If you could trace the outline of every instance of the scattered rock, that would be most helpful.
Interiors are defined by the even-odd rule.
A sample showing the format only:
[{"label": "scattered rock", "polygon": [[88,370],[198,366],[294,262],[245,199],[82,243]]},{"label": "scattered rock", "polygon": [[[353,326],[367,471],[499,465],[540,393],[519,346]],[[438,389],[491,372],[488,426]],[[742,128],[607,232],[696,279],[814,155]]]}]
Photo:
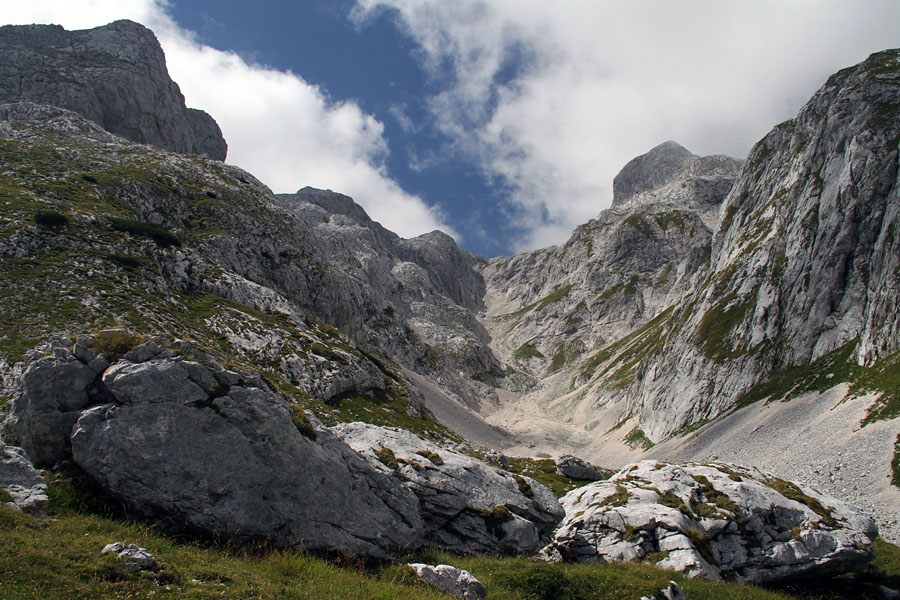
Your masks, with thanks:
[{"label": "scattered rock", "polygon": [[430,585],[460,600],[484,600],[487,595],[487,588],[467,571],[443,564],[435,566],[418,563],[410,563],[409,565],[415,572],[418,577]]},{"label": "scattered rock", "polygon": [[0,489],[7,491],[15,505],[24,512],[38,518],[42,516],[48,500],[46,482],[41,474],[32,465],[21,448],[7,445],[0,440]]},{"label": "scattered rock", "polygon": [[336,425],[332,430],[366,458],[377,469],[393,475],[418,497],[426,531],[424,544],[462,553],[507,553],[532,554],[548,539],[563,513],[558,501],[551,491],[534,480],[494,468],[474,458],[430,443],[405,430],[359,423]]},{"label": "scattered rock", "polygon": [[135,544],[125,544],[122,542],[115,542],[104,547],[101,554],[113,553],[125,563],[121,566],[127,571],[134,572],[145,570],[153,570],[156,566],[156,559],[149,551]]},{"label": "scattered rock", "polygon": [[504,469],[509,469],[509,460],[507,456],[495,450],[490,450],[485,454],[484,461],[485,463]]},{"label": "scattered rock", "polygon": [[772,477],[756,469],[723,464],[669,464],[645,461],[624,468],[607,481],[593,483],[570,492],[561,500],[567,514],[556,533],[552,546],[566,559],[584,562],[642,560],[695,577],[766,582],[813,577],[825,574],[832,576],[864,568],[873,557],[872,544],[878,532],[872,519],[848,505],[798,485]]},{"label": "scattered rock", "polygon": [[686,600],[684,593],[678,584],[674,581],[670,581],[668,587],[661,589],[659,593],[655,594],[651,597],[645,596],[640,599],[643,600]]},{"label": "scattered rock", "polygon": [[558,474],[570,478],[591,481],[607,479],[611,473],[603,468],[593,465],[582,459],[571,455],[562,455],[555,461]]}]

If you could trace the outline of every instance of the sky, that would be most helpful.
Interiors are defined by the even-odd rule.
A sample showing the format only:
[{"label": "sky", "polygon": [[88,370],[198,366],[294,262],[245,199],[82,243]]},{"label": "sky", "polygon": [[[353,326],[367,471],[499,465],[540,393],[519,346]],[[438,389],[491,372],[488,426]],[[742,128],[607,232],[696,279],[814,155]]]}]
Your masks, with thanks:
[{"label": "sky", "polygon": [[676,140],[697,155],[722,154],[743,157],[774,125],[793,116],[830,74],[882,49],[900,47],[900,2],[894,0],[515,0],[73,0],[0,0],[0,24],[57,23],[69,29],[90,28],[126,17],[152,28],[165,51],[170,75],[179,85],[189,106],[205,110],[217,120],[230,147],[227,162],[248,170],[278,193],[289,193],[308,185],[350,195],[376,220],[405,238],[440,229],[454,236],[462,247],[487,257],[563,243],[574,228],[611,205],[613,177],[627,161],[666,140]]}]

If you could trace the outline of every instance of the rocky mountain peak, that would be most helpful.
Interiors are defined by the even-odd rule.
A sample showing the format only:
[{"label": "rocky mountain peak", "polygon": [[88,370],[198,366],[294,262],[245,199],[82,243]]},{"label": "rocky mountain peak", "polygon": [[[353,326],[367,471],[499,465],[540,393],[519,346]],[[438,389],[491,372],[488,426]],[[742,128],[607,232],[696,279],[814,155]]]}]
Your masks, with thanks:
[{"label": "rocky mountain peak", "polygon": [[676,142],[670,140],[658,145],[648,152],[633,159],[627,163],[615,177],[613,183],[613,206],[618,206],[624,204],[641,192],[650,190],[660,186],[670,181],[677,176],[698,157]]},{"label": "rocky mountain peak", "polygon": [[47,104],[74,111],[102,126],[107,131],[133,141],[150,144],[174,152],[200,154],[224,161],[227,145],[215,120],[203,111],[187,108],[179,87],[168,75],[163,51],[152,31],[134,21],[121,20],[94,29],[68,31],[57,25],[0,26],[0,104],[24,101]]}]

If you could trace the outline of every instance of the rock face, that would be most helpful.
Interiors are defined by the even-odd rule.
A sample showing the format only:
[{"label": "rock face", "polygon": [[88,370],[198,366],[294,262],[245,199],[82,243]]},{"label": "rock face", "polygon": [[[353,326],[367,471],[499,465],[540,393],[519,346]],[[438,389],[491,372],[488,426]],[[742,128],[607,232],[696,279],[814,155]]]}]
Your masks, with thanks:
[{"label": "rock face", "polygon": [[[273,544],[375,559],[391,558],[418,545],[424,532],[416,498],[392,478],[371,468],[365,460],[297,406],[276,395],[257,375],[227,369],[210,356],[184,343],[170,343],[154,337],[128,350],[111,364],[91,349],[90,336],[81,336],[75,345],[53,344],[50,356],[35,359],[25,371],[23,393],[14,399],[11,414],[12,432],[31,444],[27,451],[54,461],[60,457],[41,452],[46,444],[65,455],[70,442],[73,461],[106,490],[134,510],[169,527],[205,536],[242,540],[266,540]],[[95,375],[81,377],[81,364]],[[29,427],[44,435],[31,435]]]},{"label": "rock face", "polygon": [[200,154],[219,160],[225,160],[227,145],[216,122],[206,112],[186,108],[184,99],[177,85],[169,78],[162,49],[151,31],[132,21],[118,21],[91,30],[69,31],[54,25],[0,26],[0,104],[23,101],[53,105],[74,111],[99,124],[107,131],[136,142],[151,144],[174,152]]},{"label": "rock face", "polygon": [[613,206],[624,204],[640,193],[659,187],[674,179],[699,157],[695,155],[676,142],[672,141],[667,141],[628,162],[615,177],[613,181]]},{"label": "rock face", "polygon": [[374,467],[397,478],[418,497],[426,530],[425,544],[462,553],[533,553],[543,545],[562,516],[562,511],[556,498],[550,490],[531,479],[493,468],[469,456],[432,444],[405,430],[379,427],[362,423],[336,425],[334,431],[352,447],[366,457]]},{"label": "rock face", "polygon": [[308,225],[317,247],[327,258],[330,267],[362,289],[355,293],[371,300],[356,310],[348,310],[346,298],[352,294],[330,294],[315,306],[320,318],[336,325],[359,343],[374,343],[406,367],[428,376],[470,406],[478,406],[481,399],[493,393],[491,388],[472,379],[482,378],[500,368],[488,345],[489,336],[474,314],[483,308],[484,280],[473,267],[481,262],[481,258],[460,249],[449,235],[436,231],[410,239],[402,239],[369,218],[365,211],[348,197],[329,191],[305,188],[296,193],[276,195],[276,202]]},{"label": "rock face", "polygon": [[567,514],[556,533],[552,545],[565,559],[585,562],[642,560],[695,577],[766,582],[838,574],[863,568],[873,557],[872,544],[878,532],[872,519],[845,504],[792,483],[780,480],[754,469],[716,463],[675,465],[645,461],[625,467],[609,480],[573,490],[561,500]]},{"label": "rock face", "polygon": [[867,61],[833,75],[793,120],[782,123],[755,146],[722,208],[722,223],[713,240],[709,268],[691,294],[680,303],[657,333],[664,342],[639,369],[639,380],[628,392],[630,411],[640,415],[642,429],[654,441],[687,424],[718,414],[749,388],[767,379],[774,371],[808,363],[835,353],[866,367],[900,349],[900,332],[897,317],[900,299],[900,242],[895,232],[900,225],[900,199],[898,134],[900,130],[900,50],[874,54]]},{"label": "rock face", "polygon": [[[634,377],[634,363],[630,359],[655,344],[629,334],[639,332],[692,289],[694,277],[708,261],[718,207],[739,172],[741,161],[722,156],[698,157],[674,143],[667,143],[646,155],[652,158],[660,155],[670,167],[662,178],[652,178],[652,185],[636,186],[623,201],[576,229],[564,245],[490,260],[481,269],[486,281],[486,327],[492,338],[492,349],[503,361],[543,382],[532,393],[546,404],[572,390],[557,385],[562,380],[580,385],[590,382],[596,374],[608,371],[617,392]],[[622,171],[630,182],[644,171],[636,166]],[[621,356],[627,357],[624,368],[603,369]],[[627,344],[612,345],[624,339]],[[553,381],[547,377],[559,374]]]},{"label": "rock face", "polygon": [[5,490],[11,497],[16,506],[24,512],[36,517],[41,517],[48,500],[46,482],[41,474],[33,466],[22,449],[0,442],[0,490]]}]

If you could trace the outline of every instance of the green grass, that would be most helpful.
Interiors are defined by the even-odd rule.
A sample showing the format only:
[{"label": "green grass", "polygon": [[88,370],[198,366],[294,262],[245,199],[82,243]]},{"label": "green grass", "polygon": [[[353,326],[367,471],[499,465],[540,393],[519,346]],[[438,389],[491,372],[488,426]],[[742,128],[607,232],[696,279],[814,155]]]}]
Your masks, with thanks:
[{"label": "green grass", "polygon": [[851,387],[851,393],[859,395],[869,391],[881,393],[877,401],[870,407],[862,425],[881,420],[893,419],[900,416],[900,351],[879,360],[869,368],[864,370]]},{"label": "green grass", "polygon": [[[616,600],[652,595],[675,579],[691,600],[759,600],[877,598],[863,592],[862,584],[900,587],[900,548],[877,539],[875,546],[876,558],[871,567],[861,574],[823,583],[821,588],[766,589],[752,585],[694,580],[641,563],[559,564],[534,563],[526,557],[464,556],[424,548],[392,564],[366,566],[353,560],[333,561],[293,550],[200,543],[165,534],[149,523],[133,519],[99,500],[91,488],[73,484],[63,476],[49,476],[49,514],[41,524],[5,506],[0,506],[0,595],[4,600],[92,598],[253,598],[435,600],[448,598],[418,581],[405,563],[451,564],[471,573],[488,587],[490,600]],[[155,573],[128,574],[115,559],[99,552],[107,544],[116,541],[135,543],[151,551],[160,565]],[[499,523],[510,516],[505,506],[488,511]]]},{"label": "green grass", "polygon": [[648,450],[654,446],[654,444],[646,435],[642,430],[637,427],[635,427],[625,436],[624,441],[631,449],[635,449],[639,447],[643,450]]},{"label": "green grass", "polygon": [[842,382],[855,380],[863,370],[852,362],[852,357],[856,344],[856,339],[810,363],[781,369],[771,374],[766,380],[745,392],[736,402],[736,407],[740,408],[764,399],[771,401],[788,400],[810,392],[822,392]]},{"label": "green grass", "polygon": [[[557,497],[561,497],[573,489],[584,486],[591,481],[568,478],[557,473],[554,459],[544,459],[522,458],[509,458],[510,465],[509,471],[515,474],[524,475],[529,477],[549,488]],[[612,469],[605,469],[605,474],[607,478],[616,472]]]},{"label": "green grass", "polygon": [[720,363],[740,356],[746,352],[735,347],[729,338],[733,330],[742,323],[745,316],[755,305],[755,295],[745,303],[735,303],[733,293],[721,301],[704,313],[697,327],[695,337],[704,355],[711,360]]},{"label": "green grass", "polygon": [[540,311],[548,306],[561,300],[567,296],[573,287],[573,284],[568,284],[557,289],[539,301],[535,309],[536,311]]},{"label": "green grass", "polygon": [[514,353],[514,358],[519,361],[522,361],[534,358],[544,358],[544,356],[534,345],[529,342],[526,342],[519,347]]}]

